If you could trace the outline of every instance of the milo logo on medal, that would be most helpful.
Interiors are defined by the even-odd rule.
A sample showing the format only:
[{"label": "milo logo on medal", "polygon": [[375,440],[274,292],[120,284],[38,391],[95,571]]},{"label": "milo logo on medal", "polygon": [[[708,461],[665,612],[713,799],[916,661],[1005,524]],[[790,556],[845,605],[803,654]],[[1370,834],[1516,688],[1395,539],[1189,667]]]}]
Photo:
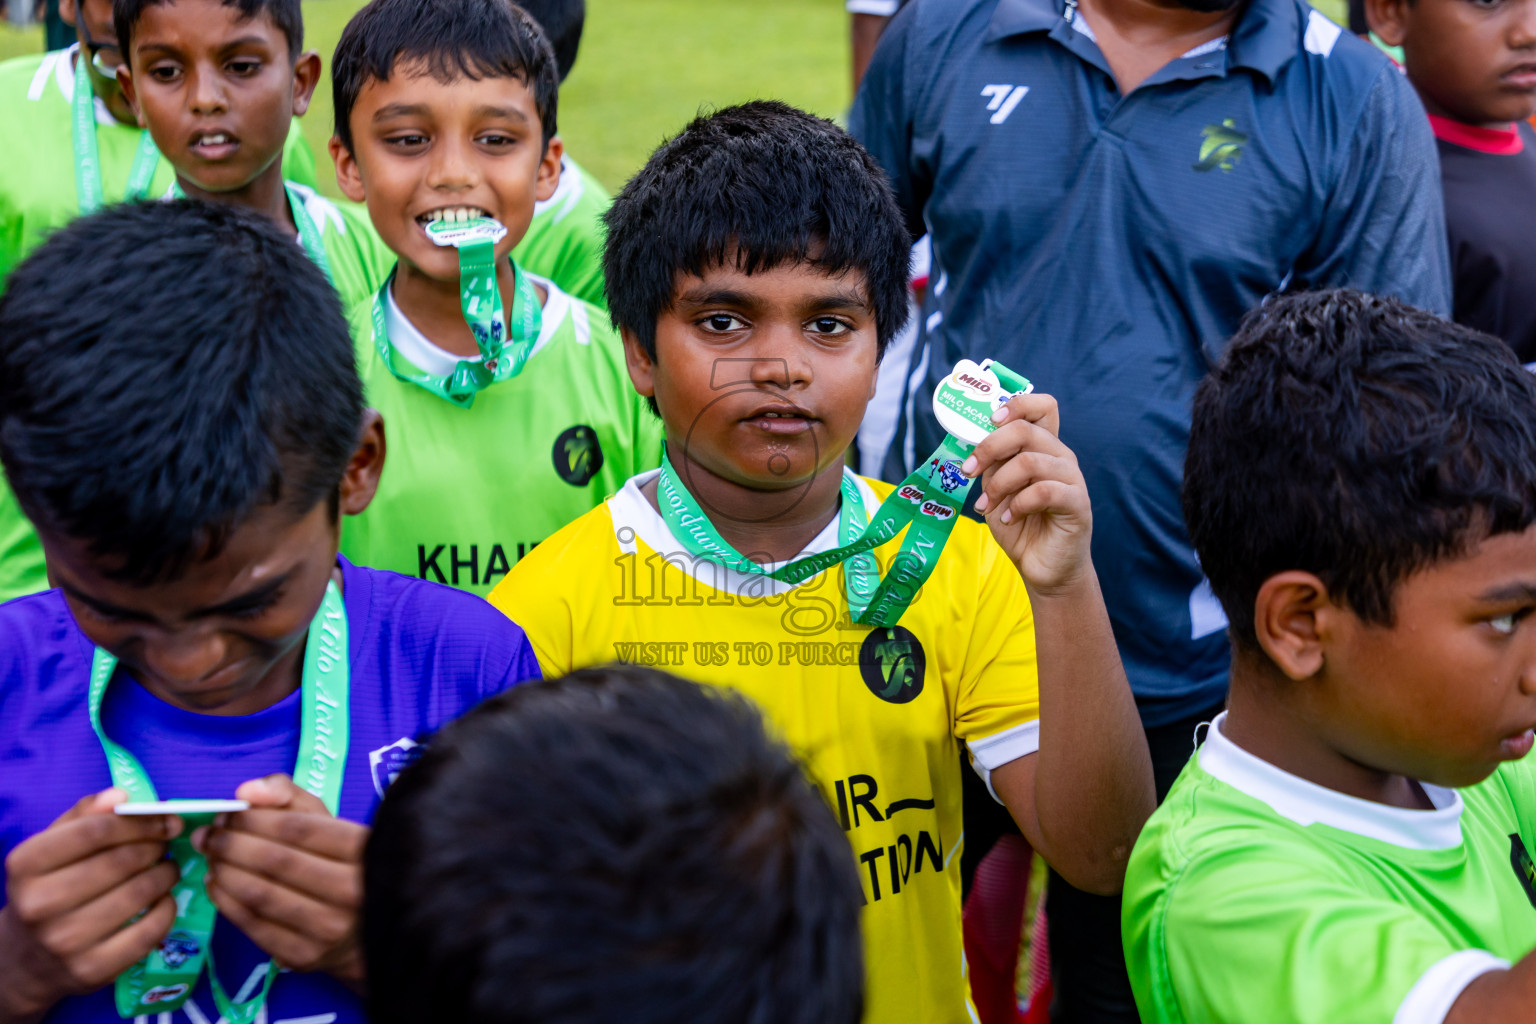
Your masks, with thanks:
[{"label": "milo logo on medal", "polygon": [[860,674],[867,687],[875,696],[888,703],[903,704],[911,701],[922,692],[925,674],[925,653],[921,644],[912,632],[901,626],[875,628],[864,638],[859,651]]},{"label": "milo logo on medal", "polygon": [[955,510],[951,507],[931,500],[923,503],[919,510],[921,514],[933,517],[941,521],[947,520],[955,516]]},{"label": "milo logo on medal", "polygon": [[922,489],[912,485],[908,484],[900,487],[898,491],[899,496],[915,505],[921,505],[924,500],[924,493]]},{"label": "milo logo on medal", "polygon": [[555,440],[551,454],[555,471],[566,483],[579,487],[588,484],[600,470],[603,464],[603,455],[597,434],[589,425],[577,424],[563,431]]},{"label": "milo logo on medal", "polygon": [[955,373],[955,379],[980,395],[989,395],[993,390],[993,384],[967,373]]}]

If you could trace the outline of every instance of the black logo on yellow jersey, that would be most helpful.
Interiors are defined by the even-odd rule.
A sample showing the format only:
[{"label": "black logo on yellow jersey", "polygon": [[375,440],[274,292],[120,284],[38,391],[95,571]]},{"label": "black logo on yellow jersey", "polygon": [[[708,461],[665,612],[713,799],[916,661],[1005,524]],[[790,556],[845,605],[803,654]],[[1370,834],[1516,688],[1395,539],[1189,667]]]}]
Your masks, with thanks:
[{"label": "black logo on yellow jersey", "polygon": [[865,638],[858,653],[861,676],[871,692],[884,701],[897,704],[910,702],[922,692],[925,673],[925,653],[916,636],[902,626],[875,628]]},{"label": "black logo on yellow jersey", "polygon": [[1511,842],[1511,860],[1514,871],[1532,905],[1536,907],[1536,866],[1518,833],[1509,835]]},{"label": "black logo on yellow jersey", "polygon": [[600,470],[603,464],[603,455],[597,434],[589,425],[577,424],[563,431],[555,440],[552,452],[552,459],[555,470],[562,480],[574,486],[586,486]]}]

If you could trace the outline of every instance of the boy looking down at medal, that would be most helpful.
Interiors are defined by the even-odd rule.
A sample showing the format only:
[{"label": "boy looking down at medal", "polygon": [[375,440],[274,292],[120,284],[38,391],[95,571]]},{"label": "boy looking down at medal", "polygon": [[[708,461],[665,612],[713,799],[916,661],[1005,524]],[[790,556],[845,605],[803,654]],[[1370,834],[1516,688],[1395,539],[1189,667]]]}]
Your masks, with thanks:
[{"label": "boy looking down at medal", "polygon": [[[1001,426],[974,447],[950,438],[922,472],[896,489],[849,473],[843,462],[873,388],[880,353],[907,316],[908,235],[884,177],[860,146],[834,125],[778,103],[754,102],[700,118],[659,149],[614,201],[609,213],[605,281],[636,389],[656,404],[666,428],[668,460],[539,546],[490,596],[525,629],[547,674],[618,660],[653,664],[749,695],[808,767],[848,834],[863,878],[867,1020],[959,1024],[970,1020],[960,927],[961,745],[1041,853],[1078,886],[1117,891],[1130,845],[1153,804],[1150,764],[1089,555],[1091,510],[1073,455],[1058,440],[1055,402],[1026,393],[985,409]],[[957,513],[973,477],[981,476],[989,530]],[[975,367],[990,390],[1009,375]]]},{"label": "boy looking down at medal", "polygon": [[337,135],[330,144],[342,190],[365,204],[375,228],[399,260],[386,283],[352,310],[359,363],[370,403],[389,423],[392,459],[375,503],[345,529],[341,549],[353,560],[485,594],[534,545],[611,494],[631,475],[659,463],[661,426],[629,385],[621,342],[600,312],[521,268],[509,255],[529,225],[536,203],[557,188],[562,150],[556,132],[556,59],[537,24],[507,0],[375,0],[353,16],[338,44],[333,64]]},{"label": "boy looking down at medal", "polygon": [[[362,1024],[357,927],[362,849],[379,796],[431,732],[488,696],[538,673],[524,634],[482,601],[443,587],[357,567],[336,555],[340,515],[358,512],[372,496],[384,450],[377,416],[364,410],[350,337],[333,289],[283,229],[235,206],[176,202],[117,206],[63,228],[16,270],[0,307],[0,460],[41,537],[60,588],[0,605],[0,854],[5,857],[5,893],[0,912],[0,1021],[93,1022],[145,1015],[182,1024],[307,1019]],[[173,814],[117,815],[125,799],[157,811],[159,798],[242,800],[250,809],[187,821]],[[59,290],[56,282],[87,264],[101,275],[89,290]]]},{"label": "boy looking down at medal", "polygon": [[[12,268],[53,230],[107,203],[164,196],[175,180],[170,164],[161,159],[150,136],[135,123],[135,116],[117,83],[116,71],[123,61],[113,26],[111,0],[61,0],[61,15],[74,25],[78,43],[63,50],[0,61],[0,137],[24,141],[24,152],[0,162],[0,289]],[[0,475],[0,602],[48,588],[46,567],[35,531],[19,509]],[[296,180],[314,184],[314,160],[295,122],[289,133],[285,160]]]},{"label": "boy looking down at medal", "polygon": [[1278,298],[1252,312],[1196,395],[1182,498],[1191,539],[1232,626],[1231,698],[1136,843],[1127,877],[1122,920],[1128,967],[1142,1018],[1159,1022],[1457,1024],[1528,1020],[1536,994],[1536,762],[1530,758],[1536,716],[1536,381],[1498,340],[1388,299],[1336,290]]},{"label": "boy looking down at medal", "polygon": [[176,192],[195,198],[241,205],[266,215],[298,241],[331,278],[346,307],[373,292],[388,271],[389,257],[360,209],[329,201],[308,187],[285,178],[282,146],[295,118],[306,111],[322,68],[319,55],[303,49],[303,24],[300,0],[121,0],[114,5],[114,21],[124,60],[117,73],[125,96],[176,173]]}]

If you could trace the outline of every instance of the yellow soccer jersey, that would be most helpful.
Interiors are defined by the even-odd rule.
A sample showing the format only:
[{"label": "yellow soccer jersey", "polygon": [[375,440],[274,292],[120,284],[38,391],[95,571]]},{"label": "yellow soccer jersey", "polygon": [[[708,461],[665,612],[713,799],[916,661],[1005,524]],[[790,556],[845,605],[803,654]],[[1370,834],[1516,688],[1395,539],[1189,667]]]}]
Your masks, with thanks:
[{"label": "yellow soccer jersey", "polygon": [[[850,623],[841,567],[791,587],[758,575],[742,575],[690,557],[639,489],[657,475],[655,470],[630,479],[619,493],[553,535],[522,559],[489,598],[525,630],[547,677],[614,660],[651,664],[703,682],[730,687],[755,699],[781,736],[801,755],[848,833],[865,891],[866,1021],[962,1024],[972,1021],[962,949],[959,857],[962,841],[961,742],[981,769],[992,770],[1038,749],[1038,683],[1032,614],[1022,579],[983,525],[964,518],[957,525],[931,577],[896,627],[875,629]],[[860,478],[867,508],[873,510],[892,487]],[[837,545],[836,520],[803,553],[821,552]],[[884,570],[899,548],[899,537],[874,552]]]}]

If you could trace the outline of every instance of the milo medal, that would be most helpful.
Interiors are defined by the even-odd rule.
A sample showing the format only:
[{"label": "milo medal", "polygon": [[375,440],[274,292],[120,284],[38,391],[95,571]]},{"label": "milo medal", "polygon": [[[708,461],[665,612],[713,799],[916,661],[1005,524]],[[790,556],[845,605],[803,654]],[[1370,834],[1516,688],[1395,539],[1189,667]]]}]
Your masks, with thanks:
[{"label": "milo medal", "polygon": [[426,226],[427,236],[439,246],[456,248],[459,260],[461,309],[479,350],[478,359],[461,359],[450,375],[433,375],[414,371],[400,364],[388,339],[388,327],[384,309],[385,290],[392,286],[393,274],[376,295],[373,307],[375,343],[385,364],[397,379],[418,385],[458,405],[470,408],[477,393],[491,384],[519,375],[537,343],[541,325],[541,306],[528,275],[513,262],[514,290],[511,318],[506,317],[497,280],[495,247],[508,232],[502,224],[488,217],[449,216],[435,220]]}]

